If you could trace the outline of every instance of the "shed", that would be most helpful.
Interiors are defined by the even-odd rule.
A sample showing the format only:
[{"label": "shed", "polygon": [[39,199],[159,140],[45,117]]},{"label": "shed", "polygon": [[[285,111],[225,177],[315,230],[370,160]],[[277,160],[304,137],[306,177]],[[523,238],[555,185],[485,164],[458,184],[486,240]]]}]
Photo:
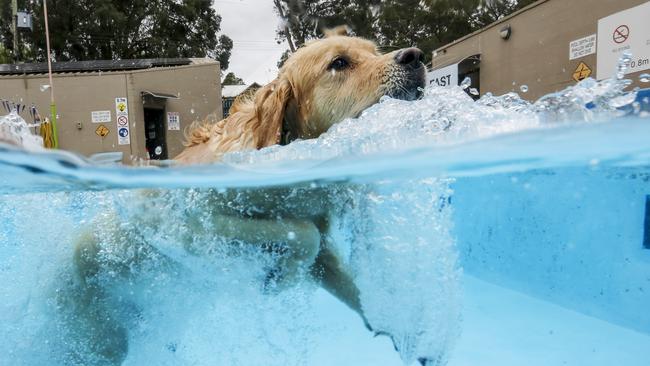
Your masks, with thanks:
[{"label": "shed", "polygon": [[[52,64],[60,148],[88,156],[100,153],[122,153],[126,164],[142,159],[162,160],[175,157],[183,149],[184,129],[195,121],[205,119],[209,114],[222,115],[221,104],[220,66],[218,62],[210,59],[174,59],[103,60],[74,62],[56,62]],[[31,123],[40,116],[48,116],[50,107],[49,86],[46,63],[0,65],[0,108],[16,107],[23,118]]]}]

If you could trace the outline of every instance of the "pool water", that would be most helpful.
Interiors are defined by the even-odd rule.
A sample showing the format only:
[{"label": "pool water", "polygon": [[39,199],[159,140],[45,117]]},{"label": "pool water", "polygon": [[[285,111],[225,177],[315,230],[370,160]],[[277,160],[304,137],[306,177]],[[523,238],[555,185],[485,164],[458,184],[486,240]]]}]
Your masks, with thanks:
[{"label": "pool water", "polygon": [[[124,365],[412,365],[425,355],[440,365],[646,365],[650,339],[650,249],[643,245],[649,232],[646,208],[650,193],[650,119],[645,111],[649,102],[623,90],[628,84],[626,80],[587,81],[529,104],[515,94],[485,96],[475,103],[461,88],[427,90],[422,101],[408,102],[386,98],[356,119],[344,120],[318,139],[228,155],[223,163],[208,166],[168,168],[97,166],[78,156],[33,148],[31,153],[1,145],[0,154],[0,364],[49,365],[94,363],[83,357],[86,345],[76,339],[70,321],[75,315],[65,290],[73,280],[72,258],[76,239],[90,228],[109,237],[117,217],[120,231],[137,233],[163,255],[148,258],[150,265],[133,280],[121,281],[111,270],[101,275],[117,305],[110,314],[128,324],[129,350]],[[359,287],[361,304],[370,327],[394,338],[370,333],[359,316],[307,278],[281,291],[266,290],[269,271],[281,258],[248,246],[228,247],[218,235],[188,232],[187,217],[199,217],[213,208],[203,203],[219,196],[230,210],[259,210],[263,208],[238,206],[238,193],[262,191],[280,187],[287,195],[280,205],[290,211],[308,194],[326,195],[333,203],[331,233],[338,253]],[[189,254],[179,243],[189,236],[206,248],[202,255]],[[121,262],[120,254],[108,251],[106,261]],[[177,271],[160,269],[169,258]],[[0,124],[16,123],[15,116],[0,118]]]}]

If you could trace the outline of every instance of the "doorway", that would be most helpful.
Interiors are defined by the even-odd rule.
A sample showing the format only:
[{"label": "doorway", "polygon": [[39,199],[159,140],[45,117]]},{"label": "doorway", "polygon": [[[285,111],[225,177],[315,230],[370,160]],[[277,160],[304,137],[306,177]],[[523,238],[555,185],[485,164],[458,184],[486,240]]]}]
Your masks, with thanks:
[{"label": "doorway", "polygon": [[477,100],[480,98],[480,67],[481,55],[477,54],[468,57],[461,61],[458,65],[458,77],[459,83],[463,82],[467,77],[472,81],[466,90],[467,93],[472,99]]},{"label": "doorway", "polygon": [[147,152],[151,160],[166,160],[168,157],[165,128],[164,114],[164,109],[144,108],[145,136],[146,139],[145,144]]}]

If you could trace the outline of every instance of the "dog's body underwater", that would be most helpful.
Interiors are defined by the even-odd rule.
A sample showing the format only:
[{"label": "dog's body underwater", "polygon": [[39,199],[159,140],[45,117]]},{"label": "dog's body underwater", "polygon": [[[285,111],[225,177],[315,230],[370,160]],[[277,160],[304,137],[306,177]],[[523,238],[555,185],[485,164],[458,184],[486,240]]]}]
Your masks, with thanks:
[{"label": "dog's body underwater", "polygon": [[[315,138],[345,118],[354,117],[386,95],[410,101],[419,97],[425,82],[425,70],[420,49],[409,48],[382,55],[372,42],[339,34],[333,34],[324,39],[310,42],[290,57],[280,71],[278,78],[258,91],[254,96],[233,105],[228,118],[219,122],[199,126],[189,134],[187,147],[175,160],[180,164],[207,164],[218,162],[228,152],[258,149],[277,144],[287,144],[294,140]],[[330,216],[336,210],[334,196],[346,193],[337,185],[318,189],[306,184],[289,187],[229,190],[205,195],[201,203],[205,209],[192,211],[201,214],[188,215],[181,224],[187,233],[221,237],[227,240],[243,242],[272,251],[282,247],[282,254],[275,270],[270,275],[277,291],[308,275],[365,319],[354,280],[338,257],[329,234]],[[162,259],[159,271],[169,270],[175,266],[152,246],[139,229],[125,234],[125,228],[116,217],[110,224],[115,242],[110,243],[113,251],[132,253],[125,262],[107,262],[100,256],[106,241],[90,230],[78,238],[74,260],[78,285],[69,295],[76,313],[69,325],[93,358],[79,355],[79,359],[93,359],[102,364],[120,365],[128,353],[128,332],[125,326],[111,316],[111,302],[102,282],[94,279],[103,271],[115,271],[114,280],[126,279],[152,255]],[[190,254],[202,255],[201,243],[188,238],[180,238],[180,243]],[[155,220],[137,225],[156,227]]]}]

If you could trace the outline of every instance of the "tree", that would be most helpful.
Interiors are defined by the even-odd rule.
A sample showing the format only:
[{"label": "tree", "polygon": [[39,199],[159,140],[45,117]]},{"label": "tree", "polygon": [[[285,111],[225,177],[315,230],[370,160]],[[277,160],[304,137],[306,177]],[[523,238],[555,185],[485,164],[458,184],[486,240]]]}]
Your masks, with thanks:
[{"label": "tree", "polygon": [[277,64],[278,69],[282,68],[282,67],[287,60],[291,54],[291,50],[285,50],[281,56]]},{"label": "tree", "polygon": [[499,1],[495,0],[480,0],[476,10],[472,15],[472,24],[475,29],[480,29],[490,24],[495,21],[511,14],[518,10],[523,8],[537,1],[538,0],[503,0]]},{"label": "tree", "polygon": [[233,72],[229,72],[225,77],[222,83],[222,85],[245,85],[245,84],[244,80],[236,76]]},{"label": "tree", "polygon": [[12,59],[11,53],[5,48],[3,44],[0,44],[0,64],[2,64],[11,63]]},{"label": "tree", "polygon": [[369,38],[374,38],[373,21],[373,13],[379,6],[382,0],[344,0],[334,1],[312,0],[274,0],[275,10],[282,20],[282,24],[277,33],[278,42],[287,41],[291,52],[309,40],[321,36],[324,29],[346,24],[352,27],[357,35]]},{"label": "tree", "polygon": [[2,0],[0,3],[0,57],[3,63],[7,61],[10,62],[14,51],[13,48],[13,37],[11,25],[12,25],[11,19],[12,19],[11,1],[7,0]]},{"label": "tree", "polygon": [[[275,9],[283,21],[276,33],[278,42],[287,41],[291,52],[309,40],[320,37],[325,28],[346,24],[353,30],[352,34],[377,41],[381,48],[392,49],[414,46],[421,48],[429,60],[433,50],[487,25],[535,1],[534,0],[373,0],[274,0]],[[285,53],[278,64],[280,66],[289,54]]]},{"label": "tree", "polygon": [[[212,6],[213,0],[49,0],[48,5],[50,33],[53,58],[58,61],[73,61],[103,59],[160,58],[193,57],[211,57],[220,61],[222,69],[227,69],[233,40],[224,35],[218,36],[221,19]],[[33,14],[34,31],[25,35],[24,41],[32,47],[34,61],[44,61],[46,57],[42,0],[25,0],[21,5]],[[8,49],[12,40],[4,35],[5,26],[1,24],[0,36]]]}]

